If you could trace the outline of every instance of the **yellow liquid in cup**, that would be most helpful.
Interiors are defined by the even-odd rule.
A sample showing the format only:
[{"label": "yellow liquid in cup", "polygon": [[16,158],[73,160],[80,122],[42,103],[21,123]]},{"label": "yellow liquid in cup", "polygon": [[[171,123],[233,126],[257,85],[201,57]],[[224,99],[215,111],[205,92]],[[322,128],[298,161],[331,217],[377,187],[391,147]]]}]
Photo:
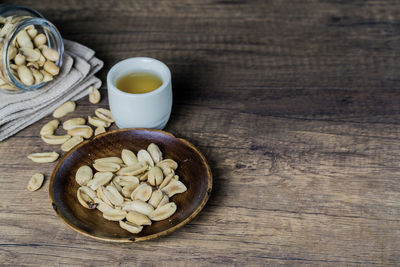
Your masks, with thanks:
[{"label": "yellow liquid in cup", "polygon": [[162,80],[157,76],[153,74],[144,72],[136,72],[132,73],[122,76],[116,80],[116,87],[121,91],[128,93],[135,94],[141,94],[148,93],[157,89],[162,85]]}]

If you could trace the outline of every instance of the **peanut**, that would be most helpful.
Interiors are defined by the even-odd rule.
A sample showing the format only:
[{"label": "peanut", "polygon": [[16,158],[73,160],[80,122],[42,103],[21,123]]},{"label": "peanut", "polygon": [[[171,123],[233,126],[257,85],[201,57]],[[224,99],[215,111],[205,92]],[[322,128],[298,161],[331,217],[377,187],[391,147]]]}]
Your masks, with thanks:
[{"label": "peanut", "polygon": [[43,66],[44,70],[48,72],[49,73],[54,76],[58,74],[60,69],[59,68],[56,64],[51,61],[46,61]]}]

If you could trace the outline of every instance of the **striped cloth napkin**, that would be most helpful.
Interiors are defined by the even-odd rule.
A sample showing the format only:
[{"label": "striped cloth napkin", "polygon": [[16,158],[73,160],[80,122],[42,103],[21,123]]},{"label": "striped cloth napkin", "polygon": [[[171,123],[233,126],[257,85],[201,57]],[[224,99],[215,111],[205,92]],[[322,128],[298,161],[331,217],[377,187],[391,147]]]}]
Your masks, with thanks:
[{"label": "striped cloth napkin", "polygon": [[89,94],[88,87],[92,86],[98,89],[101,85],[101,80],[93,75],[103,67],[103,62],[94,56],[95,52],[91,49],[78,43],[64,39],[64,43],[65,49],[63,57],[63,64],[59,73],[54,80],[43,87],[35,91],[16,94],[8,94],[0,91],[0,141],[1,141],[13,135],[21,130],[53,112],[61,104],[69,100],[75,101]]}]

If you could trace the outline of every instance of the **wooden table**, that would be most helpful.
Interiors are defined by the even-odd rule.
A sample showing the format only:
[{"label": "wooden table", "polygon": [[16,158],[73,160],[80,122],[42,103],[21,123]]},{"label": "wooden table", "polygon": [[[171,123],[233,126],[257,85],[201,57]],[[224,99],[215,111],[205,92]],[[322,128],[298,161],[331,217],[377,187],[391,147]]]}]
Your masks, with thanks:
[{"label": "wooden table", "polygon": [[[104,82],[108,69],[118,61],[132,56],[149,56],[162,60],[171,68],[173,75],[174,104],[171,118],[165,130],[194,143],[205,155],[211,165],[214,177],[213,192],[204,210],[191,222],[176,232],[153,241],[133,244],[116,244],[97,241],[74,232],[59,219],[51,207],[48,196],[49,177],[55,164],[34,164],[25,157],[29,153],[50,150],[52,146],[44,144],[38,136],[40,128],[50,117],[43,119],[0,144],[0,264],[53,266],[82,265],[115,266],[119,265],[200,266],[226,265],[231,266],[309,265],[314,266],[396,266],[400,261],[400,14],[399,1],[262,1],[197,1],[193,0],[177,1],[12,1],[6,2],[28,6],[38,10],[58,27],[64,37],[80,42],[94,49],[106,65],[98,75]],[[97,107],[108,107],[105,84],[102,88],[103,99],[99,105],[91,105],[86,98],[79,101],[75,115],[88,116]],[[43,188],[33,193],[26,191],[27,180],[35,172],[42,172],[47,176]]]}]

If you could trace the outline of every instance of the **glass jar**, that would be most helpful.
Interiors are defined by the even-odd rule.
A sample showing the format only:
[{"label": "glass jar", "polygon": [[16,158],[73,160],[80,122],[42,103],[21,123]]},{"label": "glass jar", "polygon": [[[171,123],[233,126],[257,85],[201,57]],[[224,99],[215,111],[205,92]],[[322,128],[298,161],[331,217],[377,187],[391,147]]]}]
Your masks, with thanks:
[{"label": "glass jar", "polygon": [[[62,38],[56,27],[38,12],[32,9],[24,7],[0,4],[0,88],[3,92],[14,93],[36,90],[52,80],[57,74],[62,64],[62,57],[64,50],[64,46]],[[27,39],[19,39],[22,34],[31,38],[31,44],[25,45],[22,41]],[[46,40],[45,45],[35,46],[40,43],[40,38],[35,39],[39,34],[42,41]],[[40,60],[35,61],[39,52],[41,52]],[[48,55],[50,50],[52,57],[44,57],[43,54]],[[17,69],[22,65],[25,65],[24,70]],[[30,34],[20,33],[24,31]],[[14,54],[19,54],[17,62],[17,56]],[[20,73],[24,78],[18,76]],[[45,68],[52,71],[45,71]],[[47,65],[46,61],[51,61]],[[21,40],[21,44],[17,40]],[[46,49],[46,54],[43,49]]]}]

